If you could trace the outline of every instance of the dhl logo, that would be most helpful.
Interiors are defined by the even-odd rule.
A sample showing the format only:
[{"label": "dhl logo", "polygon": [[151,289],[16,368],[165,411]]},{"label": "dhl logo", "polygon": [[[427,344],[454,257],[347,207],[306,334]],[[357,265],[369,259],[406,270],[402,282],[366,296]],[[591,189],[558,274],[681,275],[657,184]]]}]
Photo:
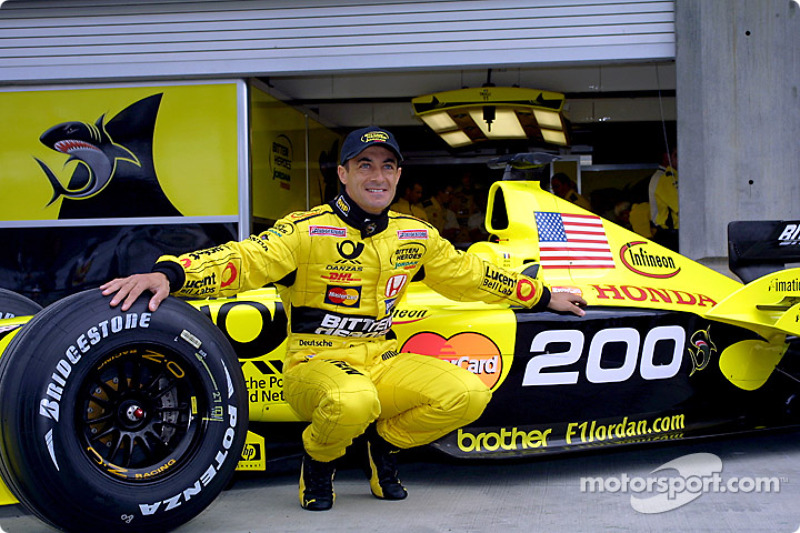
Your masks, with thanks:
[{"label": "dhl logo", "polygon": [[361,279],[348,272],[330,272],[326,275],[323,275],[322,278],[330,281],[343,283],[352,282],[357,282],[361,281]]}]

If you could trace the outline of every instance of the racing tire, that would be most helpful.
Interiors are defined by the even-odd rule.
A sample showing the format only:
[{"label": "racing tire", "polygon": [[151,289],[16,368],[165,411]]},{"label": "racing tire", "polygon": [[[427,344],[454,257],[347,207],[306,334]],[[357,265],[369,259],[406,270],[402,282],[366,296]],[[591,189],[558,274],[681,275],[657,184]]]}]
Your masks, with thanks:
[{"label": "racing tire", "polygon": [[97,289],[63,298],[40,312],[14,337],[0,359],[0,473],[14,495],[36,516],[63,531],[169,531],[196,516],[228,485],[241,455],[247,431],[248,404],[245,385],[238,359],[227,340],[206,316],[178,299],[168,297],[154,314],[147,309],[148,298],[142,297],[126,313],[112,307]]},{"label": "racing tire", "polygon": [[0,288],[0,319],[5,319],[20,316],[24,316],[33,315],[42,310],[42,306],[30,299],[26,297],[9,290]]}]

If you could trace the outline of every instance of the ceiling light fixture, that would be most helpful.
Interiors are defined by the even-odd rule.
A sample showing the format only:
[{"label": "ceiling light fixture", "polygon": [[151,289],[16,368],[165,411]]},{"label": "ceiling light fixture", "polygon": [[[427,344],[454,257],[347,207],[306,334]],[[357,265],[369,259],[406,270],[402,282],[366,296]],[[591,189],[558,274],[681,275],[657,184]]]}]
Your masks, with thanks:
[{"label": "ceiling light fixture", "polygon": [[483,87],[441,92],[412,98],[412,105],[416,116],[441,137],[452,147],[460,147],[487,140],[525,139],[563,146],[568,145],[567,125],[562,113],[565,97],[562,93],[515,87],[495,87],[488,84]]}]

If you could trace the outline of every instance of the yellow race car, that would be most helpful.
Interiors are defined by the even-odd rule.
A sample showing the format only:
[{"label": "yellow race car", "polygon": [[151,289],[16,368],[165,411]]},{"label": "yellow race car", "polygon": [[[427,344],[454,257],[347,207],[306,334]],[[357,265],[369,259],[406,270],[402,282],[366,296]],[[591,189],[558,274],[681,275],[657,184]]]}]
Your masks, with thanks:
[{"label": "yellow race car", "polygon": [[[580,293],[588,302],[586,317],[532,312],[503,305],[453,302],[416,283],[391,314],[401,350],[431,355],[473,371],[495,392],[491,403],[480,419],[432,444],[434,448],[460,458],[507,458],[797,425],[797,336],[800,331],[800,269],[781,269],[781,263],[795,259],[799,222],[750,223],[733,227],[732,266],[745,277],[761,276],[745,284],[705,267],[545,192],[537,181],[507,179],[491,185],[485,224],[493,239],[472,245],[469,250],[496,264],[538,276],[554,290]],[[153,314],[142,299],[126,313],[111,307],[96,289],[62,298],[44,309],[14,293],[0,290],[0,472],[5,503],[21,502],[41,519],[65,531],[167,531],[201,512],[228,483],[235,470],[264,470],[269,430],[260,435],[247,428],[299,420],[283,399],[281,373],[287,322],[275,288],[267,287],[232,298],[192,301],[170,298]],[[525,157],[504,164],[525,166]]]}]

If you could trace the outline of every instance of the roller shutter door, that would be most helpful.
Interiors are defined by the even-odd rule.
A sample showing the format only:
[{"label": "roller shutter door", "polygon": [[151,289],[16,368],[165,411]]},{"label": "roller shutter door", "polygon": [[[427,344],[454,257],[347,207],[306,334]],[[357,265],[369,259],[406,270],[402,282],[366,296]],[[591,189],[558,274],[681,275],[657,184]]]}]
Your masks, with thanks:
[{"label": "roller shutter door", "polygon": [[122,5],[115,0],[7,0],[0,9],[0,82],[27,83],[201,77],[234,77],[308,73],[493,66],[658,60],[675,58],[674,1],[582,0],[553,0],[431,1],[397,0],[385,2],[342,0],[262,0],[236,1],[140,0]]}]

